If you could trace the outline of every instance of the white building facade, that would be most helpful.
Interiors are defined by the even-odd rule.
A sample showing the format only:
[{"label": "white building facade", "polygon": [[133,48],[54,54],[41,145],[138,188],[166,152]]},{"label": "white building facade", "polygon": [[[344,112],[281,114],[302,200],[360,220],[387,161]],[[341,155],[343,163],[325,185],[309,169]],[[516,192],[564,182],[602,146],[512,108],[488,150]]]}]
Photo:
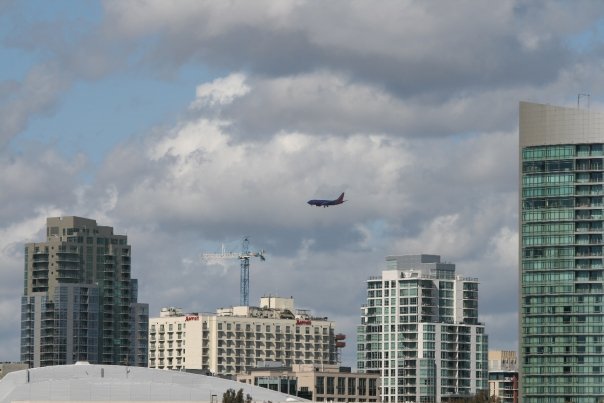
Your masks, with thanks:
[{"label": "white building facade", "polygon": [[334,322],[324,317],[313,317],[307,311],[294,309],[294,298],[262,297],[260,307],[242,306],[220,309],[214,314],[183,313],[179,308],[163,308],[160,317],[149,319],[149,368],[184,370],[205,370],[218,375],[233,376],[255,366],[261,361],[275,361],[287,366],[294,364],[335,364],[337,360]]},{"label": "white building facade", "polygon": [[361,308],[361,322],[357,334],[357,365],[359,372],[381,373],[382,402],[440,402],[443,398],[468,397],[488,388],[488,340],[484,326],[478,322],[478,280],[455,275],[455,264],[440,263],[440,255],[420,255],[390,256],[386,258],[388,268],[378,277],[372,277],[367,282],[367,304]]}]

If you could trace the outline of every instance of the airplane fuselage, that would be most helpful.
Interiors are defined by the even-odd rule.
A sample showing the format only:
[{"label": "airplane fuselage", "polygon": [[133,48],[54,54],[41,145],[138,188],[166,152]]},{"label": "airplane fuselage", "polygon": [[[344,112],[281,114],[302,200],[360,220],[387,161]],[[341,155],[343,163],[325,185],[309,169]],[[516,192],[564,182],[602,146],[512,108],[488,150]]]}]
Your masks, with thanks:
[{"label": "airplane fuselage", "polygon": [[344,193],[342,193],[337,199],[333,200],[314,199],[307,202],[310,205],[320,207],[330,207],[328,206],[343,204],[341,203],[345,202],[344,197]]}]

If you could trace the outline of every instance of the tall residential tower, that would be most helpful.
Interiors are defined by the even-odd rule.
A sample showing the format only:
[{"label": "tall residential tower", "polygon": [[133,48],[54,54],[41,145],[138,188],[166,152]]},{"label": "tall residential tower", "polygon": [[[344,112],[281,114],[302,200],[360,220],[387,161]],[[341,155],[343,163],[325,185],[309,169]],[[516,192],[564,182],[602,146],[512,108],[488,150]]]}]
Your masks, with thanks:
[{"label": "tall residential tower", "polygon": [[71,216],[47,218],[47,242],[30,243],[25,246],[24,293],[22,300],[21,339],[21,361],[32,367],[67,364],[83,361],[92,363],[140,366],[147,366],[148,304],[137,303],[137,281],[131,278],[131,248],[125,235],[114,235],[112,227],[97,225],[95,220]]},{"label": "tall residential tower", "polygon": [[420,255],[392,256],[386,257],[387,267],[379,277],[372,277],[367,282],[367,303],[362,307],[361,322],[357,332],[357,365],[359,372],[381,373],[382,402],[440,402],[447,398],[467,398],[488,387],[487,357],[488,351],[488,338],[483,324],[478,322],[478,279],[466,278],[455,274],[455,264],[442,263],[439,255]]},{"label": "tall residential tower", "polygon": [[603,254],[604,114],[578,108],[567,108],[524,102],[520,106],[520,246],[520,366],[521,396],[524,402],[569,402],[580,403],[595,402],[604,395],[604,336],[602,304],[604,295],[603,282]]}]

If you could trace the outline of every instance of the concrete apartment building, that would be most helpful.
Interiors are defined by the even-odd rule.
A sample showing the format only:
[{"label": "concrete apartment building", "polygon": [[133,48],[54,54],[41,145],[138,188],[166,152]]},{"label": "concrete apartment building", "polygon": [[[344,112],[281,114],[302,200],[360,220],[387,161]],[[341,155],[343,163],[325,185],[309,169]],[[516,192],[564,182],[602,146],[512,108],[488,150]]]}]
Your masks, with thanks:
[{"label": "concrete apartment building", "polygon": [[483,324],[478,321],[478,279],[466,278],[455,274],[455,264],[442,263],[439,255],[416,255],[390,256],[386,258],[387,267],[380,275],[367,280],[367,302],[361,309],[361,323],[357,332],[357,367],[360,372],[381,374],[382,402],[439,402],[444,399],[468,397],[488,388],[488,371],[487,364],[488,338]]},{"label": "concrete apartment building", "polygon": [[518,366],[517,355],[515,351],[504,351],[488,351],[489,384],[489,396],[498,398],[500,403],[519,403],[518,384]]},{"label": "concrete apartment building", "polygon": [[24,287],[22,301],[21,340],[21,361],[31,367],[70,364],[80,361],[102,364],[119,364],[137,366],[147,366],[148,305],[137,302],[137,281],[131,277],[131,248],[125,235],[115,235],[112,227],[97,225],[96,220],[70,216],[47,218],[47,238],[45,242],[25,244]]},{"label": "concrete apartment building", "polygon": [[237,381],[266,388],[284,393],[290,394],[313,401],[322,402],[326,401],[341,402],[380,402],[380,374],[351,372],[350,368],[337,365],[296,364],[289,367],[270,365],[249,369],[245,373],[236,375]]},{"label": "concrete apartment building", "polygon": [[525,102],[519,104],[520,234],[519,256],[520,278],[520,336],[520,394],[524,403],[563,402],[585,403],[599,401],[604,394],[604,313],[603,309],[604,289],[603,242],[604,228],[604,113],[592,111],[587,108],[569,108]]},{"label": "concrete apartment building", "polygon": [[333,322],[324,317],[315,317],[305,310],[295,309],[293,298],[283,298],[270,296],[261,298],[260,307],[240,306],[218,309],[215,314],[183,313],[179,308],[163,308],[160,317],[150,318],[149,337],[149,361],[147,365],[151,368],[185,370],[205,370],[217,375],[226,376],[233,376],[255,366],[262,361],[277,361],[287,366],[294,364],[333,364],[337,363],[336,336]]}]

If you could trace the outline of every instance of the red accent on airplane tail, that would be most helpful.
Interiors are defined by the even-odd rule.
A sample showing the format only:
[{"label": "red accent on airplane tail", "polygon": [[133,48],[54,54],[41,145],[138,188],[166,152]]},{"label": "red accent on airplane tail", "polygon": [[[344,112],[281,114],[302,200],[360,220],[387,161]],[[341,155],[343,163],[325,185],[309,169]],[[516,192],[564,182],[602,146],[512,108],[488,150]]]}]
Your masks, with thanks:
[{"label": "red accent on airplane tail", "polygon": [[344,200],[343,201],[344,197],[344,191],[338,198],[336,201],[339,203],[342,203]]}]

